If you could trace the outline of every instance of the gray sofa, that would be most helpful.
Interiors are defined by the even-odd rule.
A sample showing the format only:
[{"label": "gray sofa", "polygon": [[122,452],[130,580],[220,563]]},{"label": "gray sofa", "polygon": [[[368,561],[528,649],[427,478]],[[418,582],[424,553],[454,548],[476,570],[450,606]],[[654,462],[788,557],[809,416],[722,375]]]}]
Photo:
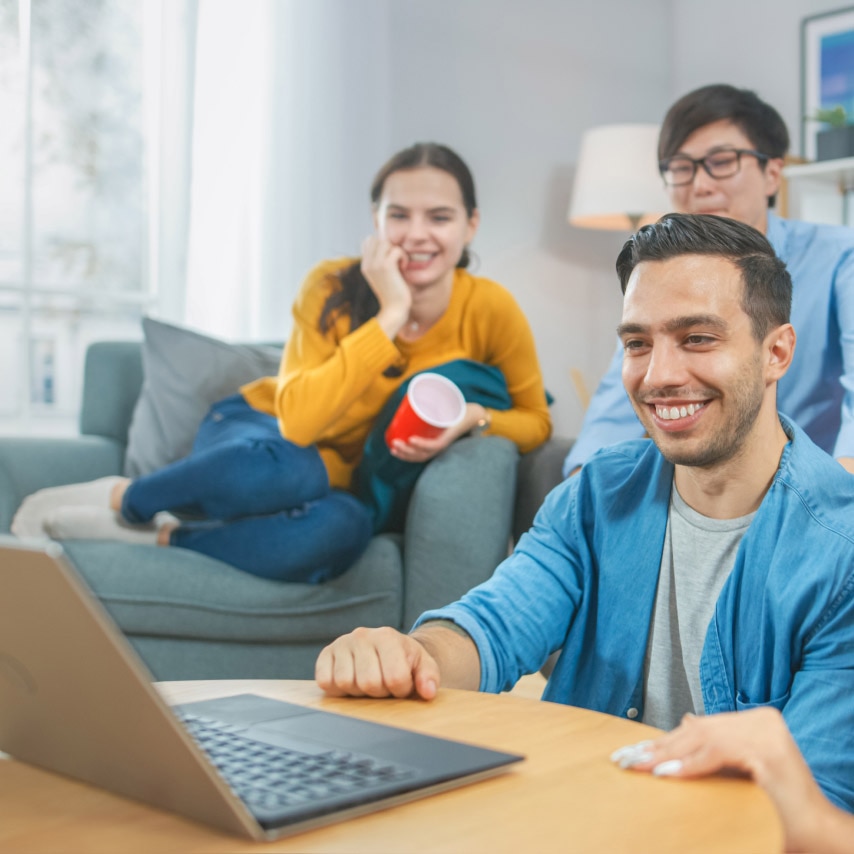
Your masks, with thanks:
[{"label": "gray sofa", "polygon": [[[428,466],[418,482],[408,512],[404,535],[376,535],[359,561],[341,577],[320,585],[275,582],[246,574],[216,560],[185,550],[96,541],[68,541],[63,544],[72,561],[158,679],[311,678],[316,654],[327,642],[357,626],[391,625],[406,630],[423,610],[449,602],[489,576],[506,554],[509,540],[527,527],[547,491],[560,480],[560,464],[571,443],[556,439],[520,459],[513,443],[499,437],[463,438]],[[144,378],[140,343],[99,341],[87,351],[79,437],[71,438],[0,438],[0,531],[8,531],[14,513],[25,496],[42,487],[89,480],[123,472],[129,425]]]}]

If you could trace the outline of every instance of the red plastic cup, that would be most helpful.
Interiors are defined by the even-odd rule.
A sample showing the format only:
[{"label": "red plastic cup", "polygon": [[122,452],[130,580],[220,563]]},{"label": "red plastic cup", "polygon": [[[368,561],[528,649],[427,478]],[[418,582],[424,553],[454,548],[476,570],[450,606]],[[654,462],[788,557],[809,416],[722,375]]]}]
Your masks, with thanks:
[{"label": "red plastic cup", "polygon": [[428,438],[434,438],[446,429],[457,425],[464,417],[466,404],[463,394],[457,385],[443,376],[435,373],[426,372],[416,375],[410,382],[407,391],[385,433],[386,444],[390,447],[395,439],[407,441],[413,436]]}]

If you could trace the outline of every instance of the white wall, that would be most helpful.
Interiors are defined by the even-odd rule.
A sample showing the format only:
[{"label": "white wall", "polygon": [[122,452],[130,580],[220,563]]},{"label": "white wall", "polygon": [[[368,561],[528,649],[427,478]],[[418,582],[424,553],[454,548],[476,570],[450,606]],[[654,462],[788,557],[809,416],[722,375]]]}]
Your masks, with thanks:
[{"label": "white wall", "polygon": [[514,292],[534,329],[547,386],[557,399],[553,411],[557,433],[576,435],[583,413],[569,376],[571,367],[581,370],[592,392],[613,353],[621,298],[613,265],[626,234],[576,229],[566,223],[566,210],[582,131],[604,123],[659,121],[671,97],[669,0],[607,0],[593,4],[560,0],[395,0],[390,7],[391,114],[391,150],[428,138],[451,145],[470,163],[477,185],[483,225],[473,247],[481,259],[479,271],[498,280]]},{"label": "white wall", "polygon": [[270,149],[270,192],[264,214],[265,240],[272,250],[264,255],[264,280],[271,284],[265,296],[261,337],[277,341],[289,332],[291,303],[306,272],[322,259],[347,254],[358,254],[361,239],[370,228],[369,186],[374,173],[390,153],[388,117],[392,108],[389,90],[389,0],[277,0],[274,4],[276,27]]},{"label": "white wall", "polygon": [[712,6],[700,0],[673,0],[673,70],[672,93],[674,98],[702,85],[722,82],[753,89],[780,112],[789,129],[793,155],[801,152],[800,68],[800,39],[802,18],[835,10],[846,4],[837,0],[721,0]]}]

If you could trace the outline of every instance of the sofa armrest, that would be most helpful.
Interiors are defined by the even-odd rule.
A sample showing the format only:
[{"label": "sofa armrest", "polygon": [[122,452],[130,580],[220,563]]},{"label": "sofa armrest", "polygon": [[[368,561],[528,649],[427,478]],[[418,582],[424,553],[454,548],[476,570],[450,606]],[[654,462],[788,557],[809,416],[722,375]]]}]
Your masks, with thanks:
[{"label": "sofa armrest", "polygon": [[121,474],[124,446],[113,440],[97,436],[81,436],[72,439],[7,437],[0,438],[0,531],[9,531],[13,514],[25,497],[41,488],[91,480],[102,476]]},{"label": "sofa armrest", "polygon": [[447,604],[488,578],[508,553],[515,493],[518,452],[514,443],[500,437],[469,437],[457,441],[427,466],[417,483],[409,505],[404,537],[404,602],[403,629],[408,630],[419,615],[426,610]]},{"label": "sofa armrest", "polygon": [[96,435],[127,444],[129,427],[143,383],[142,349],[140,342],[106,341],[89,344],[86,355],[80,419],[80,434],[85,435]]},{"label": "sofa armrest", "polygon": [[554,437],[533,451],[520,457],[518,469],[518,484],[513,525],[513,538],[515,543],[531,527],[534,518],[548,493],[563,481],[562,469],[565,458],[573,444],[574,440],[560,437]]}]

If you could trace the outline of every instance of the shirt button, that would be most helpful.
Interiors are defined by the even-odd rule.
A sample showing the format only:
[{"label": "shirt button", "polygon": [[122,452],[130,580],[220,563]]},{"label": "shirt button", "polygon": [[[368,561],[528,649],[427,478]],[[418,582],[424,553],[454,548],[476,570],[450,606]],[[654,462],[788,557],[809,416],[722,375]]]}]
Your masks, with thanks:
[{"label": "shirt button", "polygon": [[627,717],[631,719],[637,718],[638,714],[638,710],[635,708],[629,708],[626,713]]}]

